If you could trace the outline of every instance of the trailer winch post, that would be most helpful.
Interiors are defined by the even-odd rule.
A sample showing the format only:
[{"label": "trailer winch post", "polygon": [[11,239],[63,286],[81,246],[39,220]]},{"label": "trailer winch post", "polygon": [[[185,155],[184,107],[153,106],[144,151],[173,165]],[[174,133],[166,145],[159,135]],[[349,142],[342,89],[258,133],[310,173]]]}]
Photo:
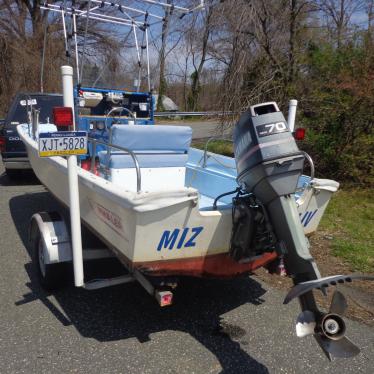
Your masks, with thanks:
[{"label": "trailer winch post", "polygon": [[293,132],[294,130],[295,124],[296,112],[298,101],[294,99],[291,99],[289,102],[288,118],[287,120],[290,131]]},{"label": "trailer winch post", "polygon": [[[84,286],[83,256],[81,230],[79,195],[78,180],[77,165],[77,159],[76,155],[71,155],[67,157],[69,194],[71,230],[71,234],[73,258],[74,278],[75,287],[80,287]],[[73,92],[73,68],[70,66],[62,66],[61,68],[63,91],[63,102],[65,107],[71,107],[73,110],[73,130],[75,130],[74,99]]]}]

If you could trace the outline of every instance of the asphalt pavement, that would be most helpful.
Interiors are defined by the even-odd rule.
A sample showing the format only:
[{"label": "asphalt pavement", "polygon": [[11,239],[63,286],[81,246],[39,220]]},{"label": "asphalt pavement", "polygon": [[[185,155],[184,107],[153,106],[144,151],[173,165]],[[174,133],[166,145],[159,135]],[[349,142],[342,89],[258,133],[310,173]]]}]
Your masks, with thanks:
[{"label": "asphalt pavement", "polygon": [[71,286],[54,293],[46,293],[38,284],[27,241],[27,229],[30,216],[39,211],[60,209],[59,204],[31,175],[25,175],[22,181],[15,182],[8,179],[0,166],[0,301],[0,373],[190,373],[374,373],[374,338],[373,329],[352,321],[347,321],[348,336],[363,350],[360,355],[351,360],[339,359],[330,363],[323,355],[312,337],[298,339],[294,332],[294,320],[299,312],[297,301],[287,306],[281,304],[285,293],[271,288],[254,277],[246,277],[234,280],[213,280],[183,279],[175,295],[175,302],[173,306],[161,309],[157,304],[139,285],[135,283],[94,291],[88,291]]}]

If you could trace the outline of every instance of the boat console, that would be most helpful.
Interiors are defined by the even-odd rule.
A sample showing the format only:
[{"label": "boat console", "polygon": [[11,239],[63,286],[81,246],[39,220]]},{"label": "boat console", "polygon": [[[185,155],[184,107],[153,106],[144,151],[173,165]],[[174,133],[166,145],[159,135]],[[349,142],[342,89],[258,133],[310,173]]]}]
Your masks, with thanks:
[{"label": "boat console", "polygon": [[[118,145],[131,151],[135,154],[137,160],[141,171],[142,191],[156,191],[173,190],[183,188],[185,184],[186,165],[188,158],[188,152],[192,137],[192,128],[184,126],[131,126],[113,125],[110,131],[110,143]],[[98,153],[100,164],[100,175],[111,181],[113,183],[131,191],[136,191],[137,181],[135,165],[133,158],[129,153],[119,151],[103,150]]]},{"label": "boat console", "polygon": [[[78,114],[80,119],[93,119],[97,118],[102,119],[114,112],[113,109],[119,108],[123,109],[121,113],[117,113],[116,122],[128,125],[131,120],[137,120],[139,124],[153,124],[153,114],[152,97],[151,93],[145,92],[135,92],[119,90],[112,90],[97,88],[81,87],[77,87],[75,91],[75,98],[77,105]],[[96,126],[91,126],[89,130],[95,130]],[[80,123],[81,127],[84,124]]]}]

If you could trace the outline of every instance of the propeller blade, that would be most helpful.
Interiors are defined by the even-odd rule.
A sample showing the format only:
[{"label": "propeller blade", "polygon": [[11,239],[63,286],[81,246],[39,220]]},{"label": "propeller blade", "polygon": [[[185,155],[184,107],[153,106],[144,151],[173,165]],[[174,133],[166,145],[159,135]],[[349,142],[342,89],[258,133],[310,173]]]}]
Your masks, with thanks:
[{"label": "propeller blade", "polygon": [[348,306],[346,299],[342,293],[337,290],[336,289],[333,295],[332,300],[330,307],[329,313],[337,314],[338,315],[343,316]]},{"label": "propeller blade", "polygon": [[332,358],[330,353],[325,349],[324,344],[322,341],[322,339],[321,335],[317,334],[315,334],[314,337],[319,345],[323,352],[329,360],[330,361],[332,361]]},{"label": "propeller blade", "polygon": [[299,337],[303,337],[314,334],[316,325],[315,317],[313,312],[306,310],[302,312],[301,312],[298,317],[296,322],[296,335]]},{"label": "propeller blade", "polygon": [[332,340],[317,334],[316,333],[315,337],[318,343],[328,358],[331,360],[331,356],[342,358],[348,358],[356,356],[361,350],[346,337],[344,337],[338,340]]}]

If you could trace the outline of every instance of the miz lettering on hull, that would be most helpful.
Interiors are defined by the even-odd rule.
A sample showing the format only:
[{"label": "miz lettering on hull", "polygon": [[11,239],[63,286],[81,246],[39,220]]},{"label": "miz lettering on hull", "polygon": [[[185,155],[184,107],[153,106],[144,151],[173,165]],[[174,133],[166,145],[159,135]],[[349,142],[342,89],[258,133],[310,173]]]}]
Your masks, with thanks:
[{"label": "miz lettering on hull", "polygon": [[203,227],[199,227],[189,228],[187,227],[181,230],[177,228],[172,231],[166,229],[162,234],[160,241],[157,248],[157,252],[162,250],[160,249],[167,248],[171,250],[176,246],[177,249],[192,247],[196,247],[196,240],[199,235],[203,230]]}]

